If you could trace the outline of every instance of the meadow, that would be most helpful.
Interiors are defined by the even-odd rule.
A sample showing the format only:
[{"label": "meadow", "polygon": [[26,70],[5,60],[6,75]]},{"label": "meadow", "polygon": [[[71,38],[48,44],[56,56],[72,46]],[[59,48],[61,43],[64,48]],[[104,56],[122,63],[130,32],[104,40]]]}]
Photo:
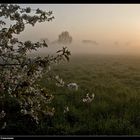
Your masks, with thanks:
[{"label": "meadow", "polygon": [[[70,90],[65,87],[58,87],[52,83],[46,80],[45,75],[43,78],[41,84],[47,88],[52,91],[55,96],[52,103],[56,110],[54,117],[49,120],[43,121],[39,128],[37,129],[36,134],[41,134],[64,135],[140,135],[140,71],[140,56],[106,55],[72,55],[69,63],[65,62],[53,67],[53,71],[57,74],[67,83],[73,82],[78,83],[79,87],[78,91]],[[82,101],[82,98],[85,97],[86,93],[94,93],[95,95],[94,99],[91,103],[87,104]],[[69,111],[66,113],[64,113],[64,109],[65,105],[69,107]]]},{"label": "meadow", "polygon": [[[54,116],[47,116],[46,118],[42,118],[39,125],[35,126],[32,122],[25,117],[21,116],[20,109],[17,101],[7,97],[5,100],[5,107],[9,113],[7,121],[8,126],[4,129],[0,131],[1,134],[16,135],[72,135],[90,135],[94,136],[105,135],[140,135],[140,56],[114,55],[72,55],[69,62],[62,62],[57,65],[53,65],[51,68],[51,73],[60,76],[65,82],[65,84],[72,83],[77,83],[79,87],[77,91],[69,89],[66,86],[62,87],[58,87],[53,81],[47,80],[48,75],[44,75],[40,82],[41,86],[45,87],[47,91],[53,94],[54,98],[49,106],[56,108]],[[84,99],[87,93],[95,95],[93,100],[89,103],[83,102],[83,97]],[[67,106],[68,110],[66,111]]]}]

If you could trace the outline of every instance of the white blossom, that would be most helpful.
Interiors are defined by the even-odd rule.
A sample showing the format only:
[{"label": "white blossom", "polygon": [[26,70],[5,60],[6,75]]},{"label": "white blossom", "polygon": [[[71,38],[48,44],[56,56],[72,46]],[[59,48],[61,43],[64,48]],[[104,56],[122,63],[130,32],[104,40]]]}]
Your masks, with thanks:
[{"label": "white blossom", "polygon": [[69,107],[67,105],[64,109],[64,113],[69,112]]},{"label": "white blossom", "polygon": [[87,99],[83,98],[83,100],[82,98],[83,102],[87,102]]},{"label": "white blossom", "polygon": [[37,124],[39,123],[39,120],[37,116],[33,116],[34,119]]},{"label": "white blossom", "polygon": [[54,77],[57,79],[59,79],[59,76],[57,75]]},{"label": "white blossom", "polygon": [[25,109],[21,109],[21,114],[22,112],[25,116],[27,114],[27,110]]},{"label": "white blossom", "polygon": [[92,97],[94,100],[95,95],[93,92]]},{"label": "white blossom", "polygon": [[12,90],[10,86],[8,89],[8,93],[10,94]]},{"label": "white blossom", "polygon": [[3,109],[0,114],[0,119],[4,118],[6,115],[5,111]]},{"label": "white blossom", "polygon": [[61,84],[60,83],[56,83],[56,86],[61,87]]}]

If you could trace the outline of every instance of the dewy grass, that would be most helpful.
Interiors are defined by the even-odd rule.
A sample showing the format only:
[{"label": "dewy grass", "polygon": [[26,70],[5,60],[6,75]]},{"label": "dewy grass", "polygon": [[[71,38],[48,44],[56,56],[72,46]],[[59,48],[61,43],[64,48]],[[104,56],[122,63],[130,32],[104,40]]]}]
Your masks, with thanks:
[{"label": "dewy grass", "polygon": [[[60,66],[56,68],[54,66],[53,70],[60,75],[66,83],[74,82],[78,84],[79,88],[78,91],[73,91],[63,88],[58,88],[55,91],[57,95],[53,103],[58,111],[62,110],[63,106],[69,106],[69,111],[64,115],[60,115],[64,112],[58,112],[58,115],[54,116],[55,123],[52,128],[59,131],[61,128],[61,134],[77,134],[103,135],[125,135],[140,134],[139,128],[140,124],[139,117],[140,113],[139,112],[140,105],[139,101],[140,97],[140,92],[139,88],[140,82],[140,57],[130,57],[106,56],[102,56],[98,57],[97,55],[93,56],[80,55],[78,56],[73,56],[69,63],[60,64]],[[82,100],[86,95],[87,93],[92,94],[92,91],[95,95],[93,102],[89,105],[82,102]],[[64,124],[62,126],[62,119]],[[45,127],[42,129],[46,129]]]},{"label": "dewy grass", "polygon": [[[50,117],[43,118],[38,126],[34,128],[27,129],[27,126],[20,122],[15,123],[13,119],[14,123],[10,122],[12,127],[14,126],[14,130],[9,129],[8,127],[5,133],[10,135],[14,131],[14,134],[18,133],[21,134],[27,134],[60,135],[140,135],[140,95],[140,87],[139,89],[140,81],[140,58],[130,57],[104,56],[105,55],[99,56],[95,55],[91,56],[87,55],[80,55],[78,56],[72,56],[69,63],[63,63],[57,67],[53,66],[52,70],[64,80],[65,84],[72,83],[77,83],[78,87],[77,91],[69,89],[66,87],[57,87],[54,83],[49,81],[46,79],[47,75],[44,75],[41,81],[38,81],[41,85],[46,87],[47,91],[55,95],[53,100],[50,106],[55,107],[55,114],[52,118]],[[94,99],[90,103],[86,102],[83,102],[83,100],[87,95],[91,98],[94,92]],[[9,107],[14,106],[10,102]]]}]

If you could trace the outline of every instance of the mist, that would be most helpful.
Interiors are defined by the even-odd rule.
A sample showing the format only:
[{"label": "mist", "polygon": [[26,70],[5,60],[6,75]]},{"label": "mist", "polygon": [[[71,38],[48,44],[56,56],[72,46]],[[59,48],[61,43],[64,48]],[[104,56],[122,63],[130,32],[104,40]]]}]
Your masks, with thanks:
[{"label": "mist", "polygon": [[43,48],[39,49],[36,53],[34,50],[33,54],[34,53],[40,54],[38,53],[45,54],[53,54],[57,52],[57,50],[59,50],[63,48],[61,47],[66,47],[70,50],[72,55],[81,54],[97,54],[114,55],[140,55],[140,46],[138,45],[127,43],[121,43],[117,44],[117,45],[112,42],[111,43],[99,42],[101,43],[97,45],[95,44],[91,44],[83,43],[79,41],[73,41],[70,45],[66,45],[58,44],[56,41],[55,44],[52,40],[52,43],[48,43],[48,48]]},{"label": "mist", "polygon": [[52,10],[54,14],[55,18],[52,22],[40,23],[33,27],[27,26],[25,30],[19,37],[22,41],[29,40],[36,42],[47,37],[48,41],[47,42],[49,47],[44,49],[40,49],[37,53],[50,53],[48,52],[55,53],[59,49],[66,45],[57,44],[58,35],[64,31],[68,31],[73,39],[71,44],[67,45],[72,54],[105,54],[120,55],[118,54],[127,55],[140,55],[140,43],[139,39],[140,35],[140,19],[139,15],[140,11],[140,5],[126,5],[128,4],[120,5],[115,5],[105,4],[107,5],[99,4],[95,4],[87,5],[89,4],[81,5],[80,4],[74,5],[62,5],[53,4],[35,5],[27,5],[34,9],[39,8],[46,10]]}]

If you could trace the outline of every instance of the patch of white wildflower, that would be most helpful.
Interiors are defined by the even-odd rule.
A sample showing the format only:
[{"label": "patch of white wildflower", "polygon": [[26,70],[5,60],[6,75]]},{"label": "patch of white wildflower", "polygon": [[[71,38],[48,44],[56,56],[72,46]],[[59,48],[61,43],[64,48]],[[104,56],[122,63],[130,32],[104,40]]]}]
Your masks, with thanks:
[{"label": "patch of white wildflower", "polygon": [[60,75],[56,75],[55,78],[56,82],[56,86],[60,87],[64,87],[65,83],[59,76]]},{"label": "patch of white wildflower", "polygon": [[65,113],[69,112],[69,108],[70,107],[66,106],[64,108],[64,113]]},{"label": "patch of white wildflower", "polygon": [[94,93],[90,96],[89,93],[87,93],[85,98],[84,98],[81,100],[85,103],[91,103],[93,100],[95,96]]},{"label": "patch of white wildflower", "polygon": [[[6,115],[5,111],[3,109],[0,114],[0,120],[4,118]],[[4,122],[1,128],[1,129],[5,129],[6,125],[7,125],[6,122]]]},{"label": "patch of white wildflower", "polygon": [[3,109],[0,114],[0,119],[4,118],[6,115],[5,111]]}]

